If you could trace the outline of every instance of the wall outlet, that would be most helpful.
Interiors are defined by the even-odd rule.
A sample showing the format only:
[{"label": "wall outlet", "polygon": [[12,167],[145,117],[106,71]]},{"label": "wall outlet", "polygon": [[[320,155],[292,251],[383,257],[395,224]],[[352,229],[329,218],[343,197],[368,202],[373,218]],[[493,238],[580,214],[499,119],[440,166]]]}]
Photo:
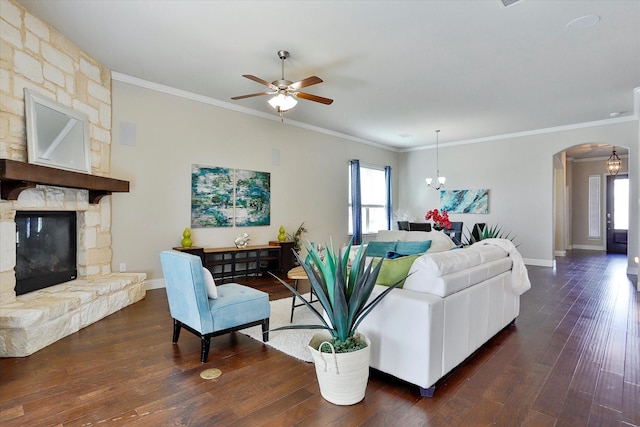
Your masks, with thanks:
[{"label": "wall outlet", "polygon": [[126,272],[126,263],[120,263],[119,267],[119,271],[122,272]]}]

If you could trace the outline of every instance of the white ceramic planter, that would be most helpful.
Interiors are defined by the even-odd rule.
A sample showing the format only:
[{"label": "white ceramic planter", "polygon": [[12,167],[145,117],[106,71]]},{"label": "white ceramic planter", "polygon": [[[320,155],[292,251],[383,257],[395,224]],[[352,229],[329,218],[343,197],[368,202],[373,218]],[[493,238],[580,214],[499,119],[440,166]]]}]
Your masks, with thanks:
[{"label": "white ceramic planter", "polygon": [[361,336],[367,344],[366,348],[351,353],[321,353],[318,349],[321,343],[331,340],[331,335],[325,332],[315,334],[308,345],[313,358],[321,394],[325,400],[338,405],[350,405],[360,402],[365,396],[369,373],[370,341],[365,336]]}]

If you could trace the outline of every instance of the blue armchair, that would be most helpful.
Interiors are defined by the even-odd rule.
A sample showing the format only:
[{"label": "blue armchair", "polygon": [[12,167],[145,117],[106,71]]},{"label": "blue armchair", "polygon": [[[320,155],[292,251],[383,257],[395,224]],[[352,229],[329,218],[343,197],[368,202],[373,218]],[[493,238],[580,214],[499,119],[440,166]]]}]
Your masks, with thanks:
[{"label": "blue armchair", "polygon": [[229,283],[217,287],[218,299],[209,298],[206,290],[201,259],[197,256],[176,251],[163,251],[160,255],[170,312],[174,321],[173,336],[173,344],[177,343],[182,326],[201,338],[201,362],[206,363],[210,346],[210,338],[257,325],[262,325],[263,341],[268,342],[270,307],[268,293],[235,283]]}]

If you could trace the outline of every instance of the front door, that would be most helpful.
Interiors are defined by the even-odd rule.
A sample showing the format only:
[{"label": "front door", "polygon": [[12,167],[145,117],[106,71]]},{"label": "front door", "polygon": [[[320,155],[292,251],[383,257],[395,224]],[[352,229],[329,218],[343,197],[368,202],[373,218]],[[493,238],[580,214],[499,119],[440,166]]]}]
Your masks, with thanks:
[{"label": "front door", "polygon": [[627,254],[627,243],[629,216],[629,180],[627,174],[620,174],[615,176],[607,176],[607,211],[606,215],[607,225],[607,252]]}]

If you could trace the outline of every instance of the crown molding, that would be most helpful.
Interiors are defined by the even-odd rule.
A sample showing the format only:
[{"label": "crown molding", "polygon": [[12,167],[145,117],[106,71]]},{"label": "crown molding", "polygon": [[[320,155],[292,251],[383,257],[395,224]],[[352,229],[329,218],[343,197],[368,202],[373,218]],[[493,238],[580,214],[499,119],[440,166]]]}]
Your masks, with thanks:
[{"label": "crown molding", "polygon": [[[576,163],[584,162],[599,161],[605,161],[609,159],[609,156],[604,156],[600,157],[584,158],[579,158],[567,157],[566,161],[570,161]],[[628,159],[628,155],[626,154],[624,155],[619,155],[620,159]]]},{"label": "crown molding", "polygon": [[[145,80],[114,71],[110,71],[113,80],[198,102],[274,121],[280,121],[279,116],[252,109],[198,94]],[[634,103],[634,114],[627,116],[574,124],[551,127],[499,135],[443,143],[437,144],[441,147],[445,147],[481,143],[537,135],[580,129],[639,120],[640,114],[640,87],[633,89]],[[293,120],[287,119],[285,124],[323,134],[371,146],[393,152],[401,153],[426,150],[436,148],[435,144],[402,149],[391,147],[360,138]]]},{"label": "crown molding", "polygon": [[[602,120],[552,127],[532,130],[492,136],[465,140],[456,141],[445,143],[440,143],[439,147],[473,144],[522,137],[552,133],[600,126],[635,121],[639,120],[636,114],[627,116]],[[405,152],[418,151],[436,148],[435,144],[432,145],[403,149],[399,152]]]}]

